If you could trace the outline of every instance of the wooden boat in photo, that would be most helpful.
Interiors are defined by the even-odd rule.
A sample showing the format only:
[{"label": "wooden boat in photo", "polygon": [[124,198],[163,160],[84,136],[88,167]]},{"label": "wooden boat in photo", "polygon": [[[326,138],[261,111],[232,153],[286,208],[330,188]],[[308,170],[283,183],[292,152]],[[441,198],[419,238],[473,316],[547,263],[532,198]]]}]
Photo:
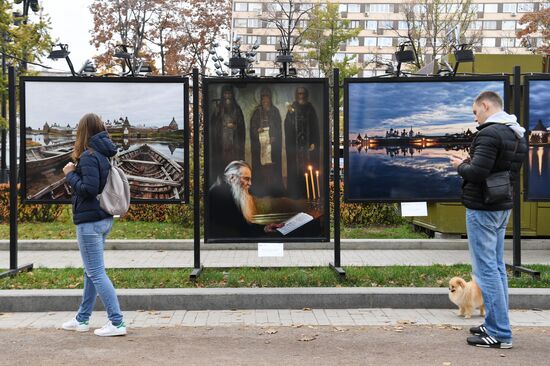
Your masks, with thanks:
[{"label": "wooden boat in photo", "polygon": [[183,168],[175,161],[166,157],[149,145],[143,144],[117,155],[115,162],[125,173],[129,181],[132,198],[161,200],[170,199],[180,199],[183,191],[183,179],[184,175]]},{"label": "wooden boat in photo", "polygon": [[70,200],[71,195],[70,187],[65,182],[65,177],[53,183],[42,189],[38,192],[29,196],[28,195],[28,199],[35,200]]},{"label": "wooden boat in photo", "polygon": [[30,148],[26,148],[26,170],[29,171],[43,170],[66,161],[68,162],[71,154],[74,150],[75,140],[49,145]]}]

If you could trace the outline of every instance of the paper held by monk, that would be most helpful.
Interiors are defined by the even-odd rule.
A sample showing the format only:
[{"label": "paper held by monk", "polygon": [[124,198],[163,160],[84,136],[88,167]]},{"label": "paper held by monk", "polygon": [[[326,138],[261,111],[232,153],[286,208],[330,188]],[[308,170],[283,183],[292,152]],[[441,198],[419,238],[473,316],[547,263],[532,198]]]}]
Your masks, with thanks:
[{"label": "paper held by monk", "polygon": [[286,224],[282,227],[277,229],[281,234],[286,235],[296,229],[300,227],[313,220],[314,218],[310,215],[303,212],[300,212],[283,223]]},{"label": "paper held by monk", "polygon": [[261,165],[263,165],[272,164],[271,155],[271,144],[269,132],[269,127],[264,127],[260,133],[259,132],[260,150],[260,161]]}]

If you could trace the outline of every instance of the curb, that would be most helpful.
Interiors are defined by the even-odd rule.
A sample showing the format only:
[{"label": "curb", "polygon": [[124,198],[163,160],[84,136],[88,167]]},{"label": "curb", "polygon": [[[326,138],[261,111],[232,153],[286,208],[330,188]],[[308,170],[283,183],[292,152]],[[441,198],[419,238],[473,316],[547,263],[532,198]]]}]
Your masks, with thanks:
[{"label": "curb", "polygon": [[[240,288],[144,289],[118,289],[117,293],[121,307],[124,311],[147,310],[221,310],[244,309],[302,309],[307,308],[332,309],[375,308],[413,309],[423,308],[440,309],[456,309],[455,305],[449,301],[447,288],[364,288]],[[72,290],[0,290],[0,312],[30,312],[75,311],[81,302],[82,289]],[[510,309],[550,309],[550,289],[531,289],[515,288],[509,290]],[[102,306],[98,300],[97,310],[101,310]]]},{"label": "curb", "polygon": [[[345,250],[418,250],[422,249],[431,250],[468,250],[468,244],[467,239],[341,239],[341,248]],[[194,243],[192,239],[180,240],[165,239],[167,240],[106,240],[105,250],[193,250]],[[18,250],[24,251],[37,250],[78,250],[77,240],[18,240]],[[211,244],[204,244],[201,240],[201,250],[257,250],[257,243]],[[326,243],[285,243],[284,248],[288,250],[296,249],[301,250],[311,249],[315,250],[322,249],[327,250],[334,249],[334,242]],[[522,250],[550,250],[550,239],[522,239]],[[9,250],[9,240],[0,240],[0,250]],[[505,244],[505,249],[512,250],[512,239],[506,239]]]}]

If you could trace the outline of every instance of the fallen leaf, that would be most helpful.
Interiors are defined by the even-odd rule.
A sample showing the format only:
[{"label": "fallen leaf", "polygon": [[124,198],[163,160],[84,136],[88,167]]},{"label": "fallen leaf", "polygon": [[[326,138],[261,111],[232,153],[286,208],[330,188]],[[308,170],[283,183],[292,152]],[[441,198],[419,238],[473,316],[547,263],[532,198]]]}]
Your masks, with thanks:
[{"label": "fallen leaf", "polygon": [[412,323],[408,320],[399,320],[398,319],[397,324],[410,324]]},{"label": "fallen leaf", "polygon": [[504,354],[500,354],[500,357],[506,357],[506,355]]},{"label": "fallen leaf", "polygon": [[343,332],[348,331],[348,329],[340,327],[334,327],[334,331],[339,332]]},{"label": "fallen leaf", "polygon": [[305,311],[311,311],[312,309],[308,307],[306,307],[301,310]]},{"label": "fallen leaf", "polygon": [[316,339],[316,337],[312,336],[302,335],[302,336],[299,340],[299,341],[308,342]]},{"label": "fallen leaf", "polygon": [[304,325],[300,324],[295,324],[297,325],[293,325],[293,328],[300,328]]},{"label": "fallen leaf", "polygon": [[269,334],[274,334],[278,333],[278,330],[271,328],[268,329],[264,331],[266,332],[264,333]]},{"label": "fallen leaf", "polygon": [[441,365],[446,366],[450,366],[453,364],[450,362],[443,362],[443,364]]},{"label": "fallen leaf", "polygon": [[268,340],[267,340],[263,343],[265,344],[269,344],[272,343]]},{"label": "fallen leaf", "polygon": [[452,326],[451,329],[456,330],[461,330],[464,328],[460,326]]}]

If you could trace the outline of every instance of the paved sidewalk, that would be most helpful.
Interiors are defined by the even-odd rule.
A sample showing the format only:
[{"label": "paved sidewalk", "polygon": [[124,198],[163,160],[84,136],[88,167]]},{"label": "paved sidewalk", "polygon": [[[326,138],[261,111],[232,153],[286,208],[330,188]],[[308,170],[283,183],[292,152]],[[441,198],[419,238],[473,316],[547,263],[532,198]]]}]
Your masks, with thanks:
[{"label": "paved sidewalk", "polygon": [[[370,309],[315,309],[293,310],[284,309],[262,310],[226,310],[192,311],[179,310],[173,311],[128,311],[124,312],[125,323],[131,328],[164,327],[177,327],[181,326],[196,327],[243,326],[398,326],[407,324],[453,326],[466,328],[473,325],[479,325],[482,321],[482,317],[474,315],[470,320],[457,316],[457,310],[451,309],[404,309],[372,308]],[[35,328],[43,329],[52,328],[59,328],[62,323],[74,316],[74,312],[21,312],[17,313],[0,313],[0,329]],[[531,310],[510,310],[510,320],[513,327],[550,327],[550,310],[539,311]],[[105,312],[95,311],[89,324],[92,328],[101,327],[107,320]]]},{"label": "paved sidewalk", "polygon": [[[205,250],[201,252],[201,263],[206,267],[220,268],[239,267],[305,267],[326,266],[334,260],[334,250],[286,250],[282,258],[259,258],[256,250]],[[382,266],[395,265],[470,264],[470,258],[467,250],[359,250],[341,250],[341,265],[346,266]],[[108,268],[157,268],[193,267],[193,251],[189,250],[106,250],[105,255],[105,263]],[[35,267],[58,268],[73,267],[78,268],[83,267],[79,252],[75,250],[67,251],[48,251],[19,251],[18,264],[33,263]],[[550,264],[550,250],[522,250],[522,264]],[[9,251],[0,251],[0,268],[9,266]],[[508,263],[512,263],[512,251],[505,251],[505,257]]]}]

